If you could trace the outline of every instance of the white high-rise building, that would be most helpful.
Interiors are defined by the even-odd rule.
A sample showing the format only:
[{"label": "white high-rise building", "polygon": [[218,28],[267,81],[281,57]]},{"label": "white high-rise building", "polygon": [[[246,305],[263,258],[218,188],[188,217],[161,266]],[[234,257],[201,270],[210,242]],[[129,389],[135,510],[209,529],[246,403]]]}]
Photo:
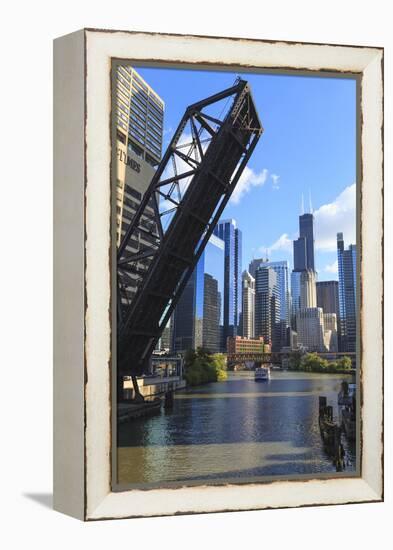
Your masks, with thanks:
[{"label": "white high-rise building", "polygon": [[298,342],[300,343],[310,351],[323,352],[329,351],[333,352],[337,352],[338,348],[337,337],[337,317],[335,313],[325,313],[321,307],[317,307],[316,280],[316,273],[312,270],[306,270],[299,273],[300,291],[298,308],[296,312],[296,327],[298,335]]},{"label": "white high-rise building", "polygon": [[[164,102],[132,66],[119,66],[116,75],[116,143],[117,165],[117,245],[121,240],[133,218],[136,211],[161,159],[163,135]],[[146,212],[150,212],[154,221],[154,210],[149,208]],[[136,251],[130,247],[130,252]]]},{"label": "white high-rise building", "polygon": [[301,271],[300,280],[300,309],[313,308],[317,308],[316,283],[316,279],[315,272],[312,270]]},{"label": "white high-rise building", "polygon": [[244,338],[255,338],[255,280],[247,270],[245,270],[242,275],[242,333]]},{"label": "white high-rise building", "polygon": [[325,344],[327,351],[334,352],[338,352],[338,340],[337,321],[337,317],[335,313],[323,313],[324,322]]},{"label": "white high-rise building", "polygon": [[[154,175],[161,158],[163,130],[164,102],[132,66],[118,66],[116,74],[116,153],[117,157],[116,192],[117,243],[118,247],[131,223],[142,199]],[[137,290],[138,276],[133,273],[128,273],[127,277],[123,277],[122,284],[122,303],[126,306],[133,298]],[[139,239],[131,239],[126,246],[126,251],[130,256],[141,250],[146,246],[150,246],[152,237],[147,233],[139,235]],[[149,230],[155,227],[156,219],[153,206],[148,206],[144,213],[144,221]],[[149,264],[149,258],[140,260],[139,269],[146,270]]]},{"label": "white high-rise building", "polygon": [[314,307],[307,307],[299,310],[296,315],[296,322],[298,338],[298,343],[302,344],[309,351],[323,352],[328,351],[325,344],[325,337],[324,316],[322,308]]}]

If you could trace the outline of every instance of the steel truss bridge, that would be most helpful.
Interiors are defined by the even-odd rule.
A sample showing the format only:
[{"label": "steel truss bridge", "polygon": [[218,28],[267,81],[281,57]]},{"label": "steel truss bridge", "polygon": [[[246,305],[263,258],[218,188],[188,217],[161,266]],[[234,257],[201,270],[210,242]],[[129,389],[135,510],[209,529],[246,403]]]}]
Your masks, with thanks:
[{"label": "steel truss bridge", "polygon": [[263,131],[252,97],[250,87],[246,81],[238,79],[232,87],[188,107],[118,248],[117,261],[117,364],[119,376],[130,375],[134,377],[147,371],[149,359],[163,330],[166,326],[179,298],[223,211]]},{"label": "steel truss bridge", "polygon": [[[281,364],[283,359],[288,359],[294,352],[270,352],[268,353],[237,353],[227,354],[227,365],[229,367],[250,362],[273,364]],[[353,365],[356,364],[356,353],[350,352],[318,352],[318,356],[326,359],[331,358],[337,359],[344,356],[350,357]]]}]

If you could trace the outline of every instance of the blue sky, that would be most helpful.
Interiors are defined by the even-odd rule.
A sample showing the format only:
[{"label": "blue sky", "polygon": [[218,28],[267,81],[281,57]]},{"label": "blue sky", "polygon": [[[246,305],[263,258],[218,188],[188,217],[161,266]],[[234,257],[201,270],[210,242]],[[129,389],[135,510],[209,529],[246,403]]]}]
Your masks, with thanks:
[{"label": "blue sky", "polygon": [[356,119],[356,82],[352,79],[282,75],[270,75],[175,69],[144,68],[138,67],[138,71],[165,102],[164,149],[185,110],[189,104],[231,86],[239,74],[251,84],[253,96],[264,128],[264,132],[250,160],[236,191],[223,216],[236,219],[243,234],[243,268],[247,267],[251,258],[266,256],[266,249],[271,260],[288,260],[292,269],[292,240],[298,236],[298,217],[301,212],[301,200],[303,193],[305,211],[309,211],[310,195],[315,216],[316,250],[316,266],[319,280],[337,279],[335,241],[337,232],[342,230],[346,244],[355,243]]}]

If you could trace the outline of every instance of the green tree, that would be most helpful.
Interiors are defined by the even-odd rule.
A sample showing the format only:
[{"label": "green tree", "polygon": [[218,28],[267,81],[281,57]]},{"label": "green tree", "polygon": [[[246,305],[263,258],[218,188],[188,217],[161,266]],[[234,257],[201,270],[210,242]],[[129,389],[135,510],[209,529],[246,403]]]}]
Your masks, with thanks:
[{"label": "green tree", "polygon": [[301,365],[301,360],[302,356],[300,352],[298,351],[292,351],[289,355],[288,363],[289,369],[290,370],[299,370],[299,369]]},{"label": "green tree", "polygon": [[193,386],[210,382],[221,381],[227,379],[226,364],[226,357],[222,354],[211,354],[207,349],[199,348],[195,351],[190,349],[185,356],[185,378],[188,385]]},{"label": "green tree", "polygon": [[328,367],[327,368],[328,372],[334,373],[335,372],[338,370],[339,370],[337,362],[333,361],[328,363]]},{"label": "green tree", "polygon": [[347,356],[342,356],[337,363],[338,367],[343,370],[348,370],[352,367],[352,363],[351,358]]},{"label": "green tree", "polygon": [[332,361],[330,362],[320,357],[317,353],[313,352],[307,353],[302,356],[297,352],[292,352],[289,360],[290,370],[298,370],[308,372],[321,372],[332,373],[339,372],[350,369],[352,365],[351,360],[347,355],[336,361]]},{"label": "green tree", "polygon": [[217,353],[211,356],[211,359],[214,366],[217,381],[222,381],[227,379],[227,370],[226,359],[225,355]]},{"label": "green tree", "polygon": [[328,365],[329,365],[328,361],[319,357],[317,353],[307,353],[302,357],[301,362],[301,370],[308,372],[326,372],[328,369]]}]

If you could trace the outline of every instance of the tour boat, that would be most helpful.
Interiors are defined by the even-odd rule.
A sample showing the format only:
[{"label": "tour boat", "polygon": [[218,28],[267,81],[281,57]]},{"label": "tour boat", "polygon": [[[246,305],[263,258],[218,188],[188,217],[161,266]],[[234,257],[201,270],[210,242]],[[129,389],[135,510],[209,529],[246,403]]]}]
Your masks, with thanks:
[{"label": "tour boat", "polygon": [[266,366],[261,366],[263,367],[257,367],[255,370],[255,381],[265,381],[270,379],[270,368]]}]

